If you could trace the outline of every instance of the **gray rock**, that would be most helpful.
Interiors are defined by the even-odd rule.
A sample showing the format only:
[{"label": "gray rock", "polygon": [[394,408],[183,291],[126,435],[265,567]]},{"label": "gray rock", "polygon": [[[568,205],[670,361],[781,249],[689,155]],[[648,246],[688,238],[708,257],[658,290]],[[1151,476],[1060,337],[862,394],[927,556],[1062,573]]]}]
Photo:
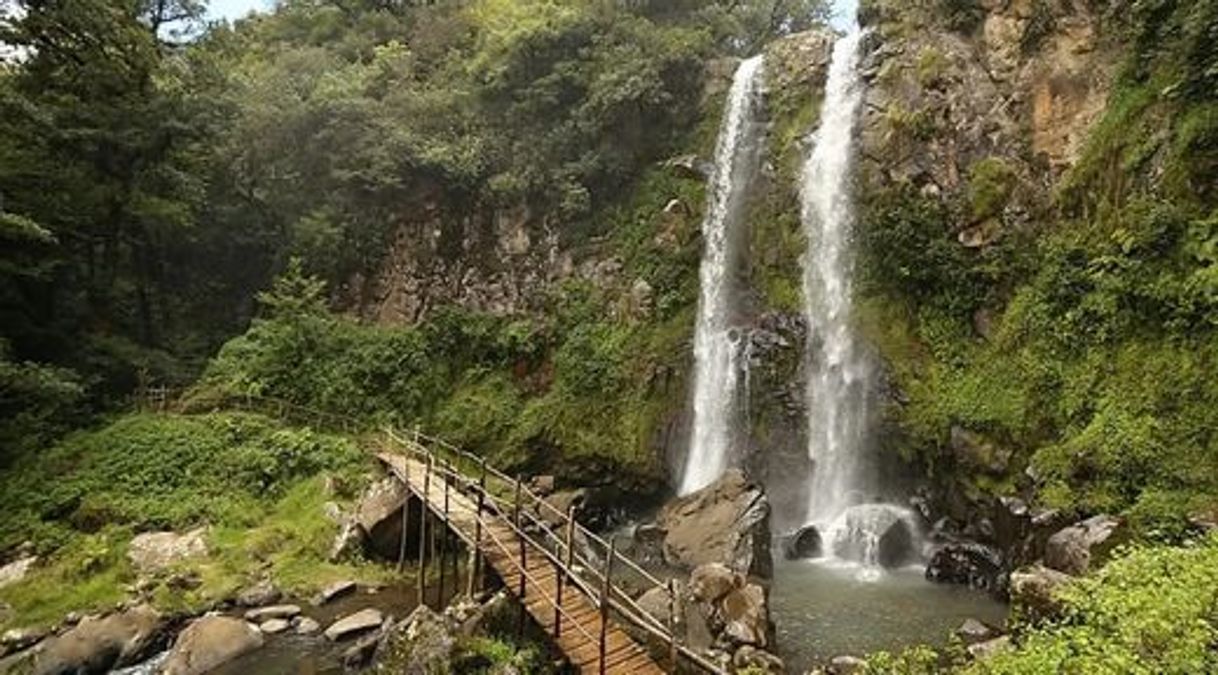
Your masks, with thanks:
[{"label": "gray rock", "polygon": [[267,635],[274,635],[287,631],[291,626],[288,620],[281,618],[272,618],[261,623],[258,627],[261,632]]},{"label": "gray rock", "polygon": [[996,630],[982,622],[972,618],[968,618],[955,630],[955,634],[967,643],[971,644],[985,641],[994,637],[999,633]]},{"label": "gray rock", "polygon": [[248,610],[244,615],[245,620],[255,623],[259,623],[273,619],[290,619],[300,614],[301,610],[300,606],[289,604],[277,605]]},{"label": "gray rock", "polygon": [[717,613],[724,625],[720,638],[734,646],[749,645],[765,649],[772,641],[770,637],[772,629],[769,619],[766,591],[756,583],[730,590],[718,603]]},{"label": "gray rock", "polygon": [[330,625],[325,631],[325,637],[332,641],[341,641],[372,630],[380,628],[384,621],[384,617],[378,609],[368,608],[342,618]]},{"label": "gray rock", "polygon": [[200,675],[244,654],[262,647],[265,641],[261,632],[249,623],[236,618],[221,616],[205,616],[191,623],[178,637],[163,666],[162,675]]},{"label": "gray rock", "polygon": [[968,646],[967,651],[970,656],[978,660],[983,660],[1004,652],[1008,651],[1012,648],[1011,641],[1009,636],[1002,636],[996,638]]},{"label": "gray rock", "polygon": [[736,672],[748,670],[755,672],[770,673],[778,675],[786,672],[784,662],[778,656],[750,645],[744,645],[737,649],[732,656],[731,663]]},{"label": "gray rock", "polygon": [[371,485],[362,496],[357,505],[353,519],[363,537],[365,549],[386,559],[395,559],[399,551],[402,526],[402,510],[409,493],[405,485],[392,477],[388,477]]},{"label": "gray rock", "polygon": [[851,675],[855,673],[861,673],[865,668],[866,664],[864,660],[858,657],[847,655],[842,655],[833,658],[830,662],[829,668],[829,672],[835,675]]},{"label": "gray rock", "polygon": [[254,585],[241,591],[238,595],[236,601],[239,607],[261,607],[274,604],[280,600],[282,594],[269,579],[263,579]]},{"label": "gray rock", "polygon": [[183,534],[172,532],[157,532],[140,534],[133,538],[128,547],[128,557],[137,569],[146,572],[158,572],[181,561],[206,556],[208,552],[206,540],[207,528],[198,528]]},{"label": "gray rock", "polygon": [[377,631],[362,636],[351,646],[344,650],[341,659],[344,666],[347,670],[356,670],[364,667],[371,660],[382,640],[382,634]]},{"label": "gray rock", "polygon": [[385,639],[385,657],[378,657],[378,668],[381,672],[414,675],[454,672],[453,659],[457,644],[452,628],[445,618],[425,606],[419,606],[403,621],[390,630]]},{"label": "gray rock", "polygon": [[50,633],[46,629],[38,628],[15,628],[5,631],[0,637],[0,654],[8,654],[25,649],[43,640]]},{"label": "gray rock", "polygon": [[314,600],[314,604],[319,605],[325,604],[356,591],[357,587],[355,581],[346,580],[333,583],[323,588],[322,590]]},{"label": "gray rock", "polygon": [[788,539],[784,548],[784,556],[789,560],[816,558],[823,554],[823,544],[820,532],[814,525],[806,525],[798,530]]},{"label": "gray rock", "polygon": [[65,673],[104,673],[112,669],[130,665],[145,657],[165,627],[165,620],[156,610],[145,604],[132,609],[100,618],[90,617],[81,620],[78,625],[47,641],[41,653],[35,657],[33,672],[37,675]]},{"label": "gray rock", "polygon": [[38,561],[38,556],[28,556],[9,563],[0,568],[0,588],[17,583],[24,579],[29,572]]},{"label": "gray rock", "polygon": [[296,633],[300,635],[311,635],[316,634],[321,631],[321,625],[315,620],[308,617],[298,617],[294,622],[294,628]]},{"label": "gray rock", "polygon": [[1039,565],[1028,567],[1011,573],[1010,592],[1012,605],[1018,609],[1021,615],[1033,621],[1046,619],[1058,616],[1063,608],[1061,601],[1057,598],[1056,592],[1071,580],[1070,575]]},{"label": "gray rock", "polygon": [[1104,562],[1115,547],[1129,540],[1128,530],[1121,519],[1106,515],[1098,515],[1066,528],[1049,537],[1045,550],[1044,561],[1046,566],[1068,574],[1077,575],[1083,574]]},{"label": "gray rock", "polygon": [[728,470],[719,480],[698,491],[672,501],[663,507],[656,522],[665,531],[664,556],[668,563],[690,569],[708,563],[720,563],[746,575],[767,578],[772,574],[769,525],[770,506],[761,486],[746,479],[741,470]]}]

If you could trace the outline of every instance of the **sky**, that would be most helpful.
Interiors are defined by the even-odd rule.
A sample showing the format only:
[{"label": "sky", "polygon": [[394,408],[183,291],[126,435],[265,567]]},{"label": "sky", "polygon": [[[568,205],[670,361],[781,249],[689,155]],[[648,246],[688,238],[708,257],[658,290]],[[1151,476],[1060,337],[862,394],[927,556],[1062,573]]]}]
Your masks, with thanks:
[{"label": "sky", "polygon": [[232,20],[243,17],[251,11],[259,11],[267,9],[270,5],[271,0],[209,0],[207,14],[209,19],[225,19]]}]

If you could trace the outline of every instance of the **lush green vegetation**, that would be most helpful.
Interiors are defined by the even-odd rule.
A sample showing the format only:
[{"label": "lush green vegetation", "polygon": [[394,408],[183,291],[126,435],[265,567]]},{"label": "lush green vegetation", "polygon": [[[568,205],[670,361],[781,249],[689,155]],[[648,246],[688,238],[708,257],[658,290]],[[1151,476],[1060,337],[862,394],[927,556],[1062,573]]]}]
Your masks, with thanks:
[{"label": "lush green vegetation", "polygon": [[68,611],[108,607],[125,598],[138,575],[126,558],[127,542],[138,531],[208,526],[209,557],[185,564],[177,571],[198,576],[198,588],[170,590],[162,583],[153,590],[155,603],[167,610],[198,609],[230,596],[265,569],[282,588],[302,594],[343,576],[376,577],[376,570],[329,564],[326,559],[338,526],[325,515],[325,501],[346,502],[360,490],[370,463],[351,441],[306,430],[288,428],[258,415],[228,414],[189,416],[143,414],[124,417],[98,430],[71,434],[52,448],[14,465],[0,477],[0,506],[6,514],[0,527],[0,549],[8,550],[27,540],[48,560],[25,581],[0,590],[0,600],[12,606],[12,615],[4,620],[18,626],[58,621]]},{"label": "lush green vegetation", "polygon": [[1074,581],[1056,593],[1062,609],[1056,618],[1042,623],[1016,625],[1011,649],[970,664],[960,643],[939,651],[920,646],[897,654],[877,654],[870,658],[865,672],[888,675],[931,675],[944,672],[961,672],[973,675],[1021,675],[1047,673],[1208,673],[1218,668],[1218,652],[1213,648],[1218,636],[1218,537],[1180,547],[1139,547],[1125,551],[1096,574]]},{"label": "lush green vegetation", "polygon": [[1018,186],[1018,177],[998,158],[983,160],[970,168],[969,190],[956,202],[944,203],[902,186],[867,196],[863,238],[864,327],[880,347],[908,401],[889,412],[904,436],[893,442],[894,449],[919,458],[942,480],[953,480],[968,472],[944,453],[952,426],[965,427],[1015,452],[1005,480],[977,476],[987,490],[1009,491],[1026,484],[1025,467],[1042,502],[1080,512],[1123,512],[1145,531],[1178,537],[1188,515],[1213,505],[1218,489],[1218,282],[1218,205],[1211,170],[1218,158],[1214,73],[1218,63],[1210,36],[1218,13],[1215,3],[1142,2],[1116,26],[1134,46],[1079,164],[1066,177],[1050,208],[1026,228],[1006,232],[998,243],[976,252],[956,243],[952,223],[974,224],[1000,215]]}]

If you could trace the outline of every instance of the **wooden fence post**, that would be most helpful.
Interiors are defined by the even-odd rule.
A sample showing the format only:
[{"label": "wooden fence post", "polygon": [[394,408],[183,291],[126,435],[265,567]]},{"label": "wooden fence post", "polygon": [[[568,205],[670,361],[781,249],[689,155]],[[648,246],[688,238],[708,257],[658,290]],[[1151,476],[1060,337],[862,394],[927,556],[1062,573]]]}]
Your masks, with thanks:
[{"label": "wooden fence post", "polygon": [[610,544],[609,553],[606,561],[600,598],[600,615],[601,621],[599,641],[599,675],[604,675],[606,671],[606,653],[611,585],[611,576],[616,555],[616,538],[610,537]]},{"label": "wooden fence post", "polygon": [[404,477],[406,490],[404,502],[402,508],[402,523],[399,546],[398,567],[398,572],[401,573],[404,569],[408,534],[409,512],[409,508],[411,493],[409,477],[409,463],[404,464]]},{"label": "wooden fence post", "polygon": [[667,584],[669,596],[669,657],[671,672],[676,673],[678,668],[678,651],[677,634],[679,606],[680,606],[676,583],[676,579],[670,579]]},{"label": "wooden fence post", "polygon": [[417,593],[417,605],[425,605],[425,590],[427,563],[427,541],[426,534],[427,526],[426,519],[429,508],[428,499],[430,484],[430,475],[431,471],[430,458],[426,459],[425,466],[423,494],[421,500],[419,528],[419,555],[420,561],[418,574]]},{"label": "wooden fence post", "polygon": [[517,634],[518,638],[523,638],[526,616],[526,603],[525,599],[527,590],[526,584],[527,562],[526,552],[527,548],[521,524],[522,481],[518,475],[515,482],[515,492],[513,520],[519,546],[519,554],[520,576],[518,594],[520,606],[518,617]]},{"label": "wooden fence post", "polygon": [[443,530],[440,537],[439,578],[438,607],[444,607],[445,570],[450,531],[450,522],[449,515],[451,470],[446,461],[441,465],[445,468],[443,506]]},{"label": "wooden fence post", "polygon": [[554,636],[557,640],[561,635],[561,609],[563,601],[563,588],[568,572],[572,567],[574,556],[573,546],[575,523],[575,505],[568,507],[565,531],[565,551],[562,552],[564,564],[558,568],[557,581]]},{"label": "wooden fence post", "polygon": [[477,500],[477,507],[475,523],[475,533],[473,559],[471,570],[471,576],[469,585],[471,598],[474,594],[476,583],[479,593],[482,589],[482,554],[481,550],[482,542],[482,518],[485,505],[486,483],[487,474],[485,457],[480,460],[481,470]]}]

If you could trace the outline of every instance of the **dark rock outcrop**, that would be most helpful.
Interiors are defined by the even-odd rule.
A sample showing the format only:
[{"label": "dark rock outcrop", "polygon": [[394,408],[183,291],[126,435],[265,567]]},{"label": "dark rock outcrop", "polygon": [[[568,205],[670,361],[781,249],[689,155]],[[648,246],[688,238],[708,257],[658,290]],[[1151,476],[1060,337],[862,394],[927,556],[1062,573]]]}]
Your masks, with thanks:
[{"label": "dark rock outcrop", "polygon": [[991,547],[973,542],[959,542],[945,545],[934,553],[925,571],[926,579],[937,582],[968,585],[974,588],[998,592],[1005,588],[1006,583],[1003,556]]},{"label": "dark rock outcrop", "polygon": [[762,487],[746,479],[740,470],[729,470],[718,480],[703,489],[672,501],[663,508],[655,524],[665,532],[663,547],[666,562],[688,569],[709,563],[722,563],[734,571],[750,576],[768,578],[772,573],[769,526],[770,508]]},{"label": "dark rock outcrop", "polygon": [[820,531],[814,525],[806,525],[798,530],[788,538],[783,548],[786,559],[790,560],[816,558],[823,554],[823,543]]},{"label": "dark rock outcrop", "polygon": [[1063,607],[1056,595],[1057,591],[1071,580],[1071,576],[1039,564],[1013,572],[1010,577],[1010,596],[1011,602],[1021,616],[1033,621],[1037,621],[1058,616]]}]

